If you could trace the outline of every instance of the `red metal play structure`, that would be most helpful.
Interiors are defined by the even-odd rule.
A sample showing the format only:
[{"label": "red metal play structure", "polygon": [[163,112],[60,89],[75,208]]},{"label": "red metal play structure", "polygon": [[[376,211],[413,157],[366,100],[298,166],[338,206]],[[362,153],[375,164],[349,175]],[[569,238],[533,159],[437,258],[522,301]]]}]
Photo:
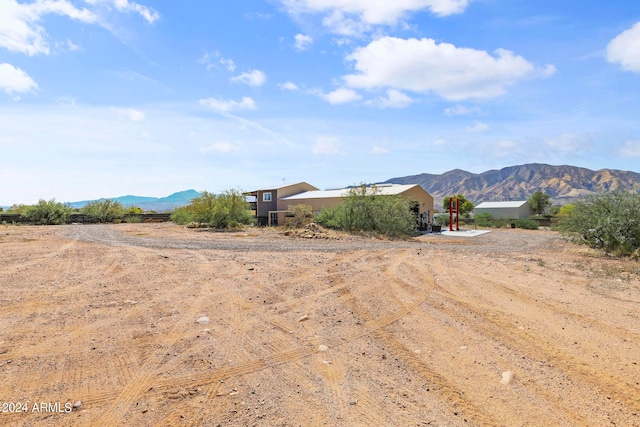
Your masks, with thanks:
[{"label": "red metal play structure", "polygon": [[453,231],[454,215],[455,213],[455,231],[459,231],[459,222],[460,200],[457,198],[450,197],[449,200],[449,212],[450,216],[449,221],[449,231]]}]

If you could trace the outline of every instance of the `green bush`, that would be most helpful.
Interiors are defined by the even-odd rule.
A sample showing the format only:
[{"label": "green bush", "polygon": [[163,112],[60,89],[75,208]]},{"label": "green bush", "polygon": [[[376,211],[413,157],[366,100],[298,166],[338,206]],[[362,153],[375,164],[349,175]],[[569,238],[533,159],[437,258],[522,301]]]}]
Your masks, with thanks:
[{"label": "green bush", "polygon": [[364,184],[350,189],[343,202],[330,209],[325,209],[316,216],[316,221],[323,226],[356,233],[368,232],[394,237],[410,235],[415,231],[417,219],[410,209],[413,201],[404,199],[398,195],[382,195],[379,188],[374,185],[368,187]]},{"label": "green bush", "polygon": [[493,220],[493,216],[490,214],[486,212],[482,213],[480,213],[474,216],[474,220],[476,225],[478,226],[485,227],[493,227],[494,225]]},{"label": "green bush", "polygon": [[23,204],[15,204],[8,208],[9,209],[5,212],[8,214],[15,214],[24,215],[27,210],[33,206],[31,206]]},{"label": "green bush", "polygon": [[185,205],[184,207],[180,207],[174,210],[171,214],[170,218],[173,223],[180,225],[185,225],[189,223],[194,221],[194,213],[193,215]]},{"label": "green bush", "polygon": [[22,215],[26,218],[28,222],[41,225],[53,225],[64,224],[68,222],[69,215],[74,211],[68,204],[57,202],[53,199],[47,201],[42,199],[35,205],[26,207],[22,212]]},{"label": "green bush", "polygon": [[531,230],[535,230],[539,229],[539,224],[537,221],[529,219],[515,219],[513,222],[517,228]]},{"label": "green bush", "polygon": [[577,202],[571,210],[562,218],[557,227],[559,231],[572,237],[574,241],[585,244],[593,248],[597,248],[613,254],[622,256],[631,255],[640,248],[640,195],[624,191],[617,191],[610,193],[604,193],[588,197],[585,201]]},{"label": "green bush", "polygon": [[190,216],[190,222],[193,221],[209,224],[209,226],[220,229],[232,229],[253,223],[253,217],[250,210],[250,205],[246,200],[242,191],[235,189],[225,191],[218,195],[204,191],[199,197],[192,200],[190,204],[182,208],[177,209],[172,216],[172,221],[178,223],[177,220],[181,222]]},{"label": "green bush", "polygon": [[126,213],[125,207],[119,202],[108,199],[103,199],[105,200],[92,201],[88,203],[80,209],[80,212],[95,221],[101,223],[108,223],[118,221],[122,221]]},{"label": "green bush", "polygon": [[142,223],[142,219],[140,216],[132,215],[127,215],[126,217],[125,215],[124,221],[127,223]]}]

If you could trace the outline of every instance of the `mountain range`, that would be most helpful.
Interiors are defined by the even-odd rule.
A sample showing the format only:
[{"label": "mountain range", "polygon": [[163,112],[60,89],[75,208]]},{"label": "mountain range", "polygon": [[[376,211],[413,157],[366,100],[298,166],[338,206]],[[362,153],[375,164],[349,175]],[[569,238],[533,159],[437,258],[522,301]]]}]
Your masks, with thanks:
[{"label": "mountain range", "polygon": [[[109,199],[120,203],[125,206],[135,206],[139,207],[145,211],[151,211],[162,212],[169,211],[175,208],[189,204],[192,199],[199,197],[201,193],[195,190],[192,189],[174,193],[166,197],[160,198],[128,195]],[[105,201],[105,197],[100,199],[74,202],[68,203],[74,208],[80,208],[93,201]]]},{"label": "mountain range", "polygon": [[[592,170],[585,168],[566,165],[557,166],[535,163],[508,167],[497,170],[492,170],[477,174],[458,169],[452,170],[439,175],[426,173],[401,177],[391,178],[383,183],[410,184],[419,184],[435,198],[438,207],[443,197],[462,194],[475,204],[487,201],[527,200],[537,190],[549,195],[555,205],[573,202],[587,195],[620,189],[624,189],[640,193],[640,173],[611,169]],[[146,211],[164,212],[189,204],[191,200],[202,195],[197,190],[186,190],[160,198],[128,195],[110,199],[119,202],[126,206],[137,206]],[[69,203],[72,207],[79,208],[94,200]]]},{"label": "mountain range", "polygon": [[438,175],[426,173],[389,179],[384,183],[409,184],[419,184],[437,200],[460,193],[476,204],[486,201],[498,201],[527,200],[535,191],[541,191],[550,196],[554,204],[571,203],[584,196],[619,189],[625,189],[640,193],[640,173],[610,169],[601,169],[594,171],[589,169],[567,165],[555,166],[544,164],[525,164],[476,174],[457,169]]}]

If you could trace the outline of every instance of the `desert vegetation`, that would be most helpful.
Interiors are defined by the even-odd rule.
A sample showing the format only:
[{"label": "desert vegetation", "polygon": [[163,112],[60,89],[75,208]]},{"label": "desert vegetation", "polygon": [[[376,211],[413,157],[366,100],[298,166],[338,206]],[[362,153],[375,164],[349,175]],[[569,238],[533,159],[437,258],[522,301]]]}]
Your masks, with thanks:
[{"label": "desert vegetation", "polygon": [[362,184],[350,189],[343,202],[331,208],[322,210],[316,217],[316,221],[323,226],[352,233],[369,233],[383,235],[389,237],[410,236],[415,230],[416,226],[416,216],[411,212],[412,201],[404,199],[398,195],[382,195],[379,188],[374,185],[368,186]]},{"label": "desert vegetation", "polygon": [[565,211],[558,226],[558,230],[572,238],[574,242],[587,245],[592,248],[599,249],[614,255],[625,256],[632,255],[637,259],[640,255],[640,195],[624,191],[616,191],[590,196],[586,200],[575,203],[572,208]]},{"label": "desert vegetation", "polygon": [[253,219],[248,202],[246,201],[243,191],[236,189],[228,189],[217,195],[204,190],[200,197],[193,199],[190,204],[179,208],[174,211],[171,216],[171,220],[177,224],[183,225],[194,222],[218,229],[235,229],[253,223]]}]

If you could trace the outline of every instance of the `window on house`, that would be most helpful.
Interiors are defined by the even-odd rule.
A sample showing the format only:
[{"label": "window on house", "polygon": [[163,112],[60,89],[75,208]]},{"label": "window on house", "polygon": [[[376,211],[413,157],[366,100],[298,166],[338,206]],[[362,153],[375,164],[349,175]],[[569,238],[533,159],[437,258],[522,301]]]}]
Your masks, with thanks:
[{"label": "window on house", "polygon": [[266,202],[271,202],[272,200],[272,193],[270,192],[267,192],[263,193],[263,201]]}]

